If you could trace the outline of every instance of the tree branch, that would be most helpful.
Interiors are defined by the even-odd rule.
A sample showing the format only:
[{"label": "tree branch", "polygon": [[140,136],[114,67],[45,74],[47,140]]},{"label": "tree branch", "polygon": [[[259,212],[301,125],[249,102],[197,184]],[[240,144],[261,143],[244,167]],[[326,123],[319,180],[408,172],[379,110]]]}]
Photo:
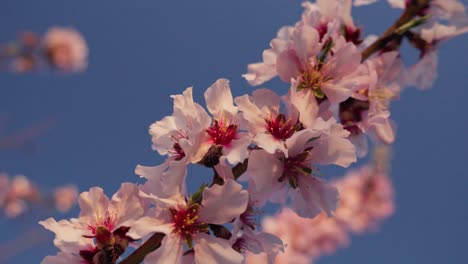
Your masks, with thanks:
[{"label": "tree branch", "polygon": [[396,31],[402,26],[409,22],[415,17],[424,9],[428,7],[430,0],[412,0],[403,13],[386,31],[373,43],[362,52],[362,62],[371,56],[371,55],[385,47],[389,43],[397,38],[402,36]]}]

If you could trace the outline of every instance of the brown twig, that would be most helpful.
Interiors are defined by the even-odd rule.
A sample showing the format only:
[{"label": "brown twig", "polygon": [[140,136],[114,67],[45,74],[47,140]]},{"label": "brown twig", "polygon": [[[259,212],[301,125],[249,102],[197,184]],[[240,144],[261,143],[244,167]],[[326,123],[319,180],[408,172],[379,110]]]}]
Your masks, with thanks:
[{"label": "brown twig", "polygon": [[362,62],[371,56],[371,55],[385,47],[390,42],[401,36],[397,31],[401,26],[409,22],[421,12],[424,9],[428,7],[430,0],[412,0],[403,13],[386,31],[373,43],[362,52]]}]

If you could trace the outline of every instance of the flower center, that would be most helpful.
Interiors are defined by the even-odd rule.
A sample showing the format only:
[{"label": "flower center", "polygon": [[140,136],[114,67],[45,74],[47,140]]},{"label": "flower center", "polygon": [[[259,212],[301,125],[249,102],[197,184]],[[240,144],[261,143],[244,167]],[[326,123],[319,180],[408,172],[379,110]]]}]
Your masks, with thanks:
[{"label": "flower center", "polygon": [[87,228],[91,231],[91,233],[95,236],[97,233],[98,228],[104,228],[112,232],[115,227],[115,224],[114,226],[116,216],[115,214],[111,214],[108,212],[105,213],[107,214],[103,217],[95,217],[97,218],[93,222],[88,224]]},{"label": "flower center", "polygon": [[188,139],[188,137],[187,133],[181,130],[175,134],[171,136],[171,140],[174,142],[173,147],[173,149],[168,151],[170,154],[170,155],[174,157],[177,161],[182,159],[185,157],[185,153],[179,143],[179,140],[184,139]]},{"label": "flower center", "polygon": [[325,95],[321,89],[321,85],[331,79],[324,75],[321,69],[318,69],[318,67],[315,67],[311,70],[307,70],[303,71],[300,77],[299,84],[297,85],[297,89],[300,90],[307,89],[311,89],[314,93],[315,97],[321,99],[325,97]]},{"label": "flower center", "polygon": [[283,173],[277,181],[281,182],[287,179],[291,187],[295,189],[298,185],[298,177],[303,176],[308,176],[312,173],[312,169],[311,165],[307,162],[309,155],[309,151],[307,150],[293,157],[283,158]]},{"label": "flower center", "polygon": [[189,248],[193,247],[191,246],[192,237],[201,232],[205,232],[209,231],[209,226],[205,223],[198,221],[199,216],[198,215],[199,205],[195,203],[196,204],[189,204],[185,206],[178,206],[177,208],[173,208],[169,209],[172,218],[173,228],[173,233],[179,234],[184,240]]},{"label": "flower center", "polygon": [[238,125],[228,122],[215,120],[212,126],[206,130],[208,134],[209,134],[212,140],[213,144],[226,146],[230,144],[233,140],[237,139]]},{"label": "flower center", "polygon": [[294,133],[300,129],[300,124],[296,122],[295,124],[292,120],[293,119],[286,119],[285,115],[284,114],[280,114],[275,118],[267,119],[265,120],[266,124],[266,130],[276,139],[281,140],[285,140],[291,137]]}]

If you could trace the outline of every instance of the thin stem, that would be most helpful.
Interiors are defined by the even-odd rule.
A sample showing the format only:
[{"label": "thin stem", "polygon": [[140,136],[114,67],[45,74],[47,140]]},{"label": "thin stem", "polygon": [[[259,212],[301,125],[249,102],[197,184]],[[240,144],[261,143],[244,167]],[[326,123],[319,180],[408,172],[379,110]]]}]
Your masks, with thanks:
[{"label": "thin stem", "polygon": [[379,38],[362,52],[362,62],[371,56],[371,55],[385,47],[387,44],[401,36],[398,31],[399,28],[404,25],[411,21],[415,16],[417,16],[420,11],[428,7],[430,0],[413,0],[405,10],[403,14],[382,34]]}]

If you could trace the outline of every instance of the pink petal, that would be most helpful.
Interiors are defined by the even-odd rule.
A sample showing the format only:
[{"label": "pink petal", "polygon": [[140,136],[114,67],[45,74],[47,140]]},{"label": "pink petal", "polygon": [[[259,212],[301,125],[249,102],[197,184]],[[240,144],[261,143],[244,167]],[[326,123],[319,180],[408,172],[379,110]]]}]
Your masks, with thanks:
[{"label": "pink petal", "polygon": [[174,116],[166,116],[161,120],[154,123],[150,126],[149,132],[152,138],[152,144],[153,142],[152,148],[157,151],[161,155],[167,155],[169,149],[172,149],[174,143],[171,139],[173,131],[177,131],[176,120]]},{"label": "pink petal", "polygon": [[196,241],[194,246],[195,256],[195,263],[199,264],[208,263],[241,264],[243,260],[243,256],[232,248],[228,240],[226,240],[201,233],[196,236],[194,240]]},{"label": "pink petal", "polygon": [[291,39],[294,44],[295,51],[297,55],[303,64],[308,64],[310,57],[316,57],[321,49],[321,46],[319,42],[320,38],[318,33],[316,29],[307,25],[303,25],[295,28],[297,29],[292,33]]},{"label": "pink petal", "polygon": [[267,152],[271,154],[275,154],[277,150],[278,150],[284,153],[285,157],[288,157],[288,152],[284,141],[275,139],[271,134],[264,133],[260,133],[255,136],[254,141],[257,146],[261,148]]},{"label": "pink petal", "polygon": [[182,263],[184,250],[182,242],[180,237],[174,234],[167,234],[163,239],[160,247],[156,250],[146,256],[143,262],[147,264],[152,264],[156,263],[161,264],[167,264]]},{"label": "pink petal", "polygon": [[172,223],[167,223],[166,219],[159,219],[157,216],[155,217],[146,216],[141,218],[134,222],[127,234],[129,236],[135,239],[141,238],[153,233],[160,232],[165,234],[170,235],[173,230]]},{"label": "pink petal", "polygon": [[239,108],[239,111],[242,111],[242,115],[244,119],[248,122],[249,127],[252,132],[259,132],[265,130],[265,122],[263,114],[259,108],[254,102],[252,98],[248,95],[244,95],[239,97],[236,97],[234,101]]},{"label": "pink petal", "polygon": [[116,227],[125,226],[130,226],[134,221],[142,216],[144,212],[144,210],[140,201],[139,193],[139,189],[137,185],[130,183],[123,183],[117,193],[113,195],[111,202],[113,209],[117,212],[115,225]]},{"label": "pink petal", "polygon": [[276,70],[279,76],[283,81],[288,83],[291,82],[291,79],[296,79],[299,74],[301,67],[302,69],[301,63],[297,55],[294,50],[285,50],[279,54],[276,65]]},{"label": "pink petal", "polygon": [[293,134],[293,136],[286,140],[286,145],[289,151],[289,156],[293,157],[297,155],[302,153],[308,146],[309,140],[317,138],[321,136],[321,135],[319,131],[315,131],[311,129],[304,129]]},{"label": "pink petal", "polygon": [[83,229],[76,228],[80,226],[65,220],[61,220],[57,222],[52,218],[47,219],[38,223],[44,227],[44,228],[53,232],[57,235],[54,240],[54,245],[62,251],[71,253],[75,253],[80,250],[89,246],[93,247],[93,243],[92,239],[85,239],[82,237],[84,233]]},{"label": "pink petal", "polygon": [[304,203],[298,208],[297,206],[294,208],[297,214],[302,217],[306,217],[310,218],[313,217],[321,211],[317,212],[317,208],[323,211],[329,216],[331,216],[333,211],[335,211],[337,206],[339,197],[337,189],[331,185],[320,179],[311,175],[310,177],[300,177],[298,180],[298,186],[299,192],[302,198]]},{"label": "pink petal", "polygon": [[349,136],[349,132],[343,129],[343,127],[339,124],[332,124],[328,134],[322,134],[321,137],[313,142],[313,148],[311,151],[311,160],[316,164],[335,164],[343,167],[347,167],[352,163],[356,161],[356,148],[350,141],[347,137]]},{"label": "pink petal", "polygon": [[223,154],[228,162],[233,165],[243,161],[249,156],[248,147],[251,143],[251,139],[249,135],[247,134],[242,134],[239,138],[233,141],[229,147],[223,147]]},{"label": "pink petal", "polygon": [[319,107],[315,97],[309,88],[301,91],[297,91],[297,81],[293,81],[289,91],[289,99],[291,104],[296,110],[299,114],[299,121],[307,128],[311,128],[313,125],[318,114]]},{"label": "pink petal", "polygon": [[206,188],[203,192],[202,206],[199,211],[200,221],[212,224],[223,224],[232,220],[244,212],[247,207],[248,201],[248,193],[246,190],[242,190],[242,186],[236,182],[228,179],[222,186],[218,185],[214,185],[210,188]]},{"label": "pink petal", "polygon": [[[263,150],[253,150],[249,158],[247,173],[255,184],[257,191],[266,190],[271,190],[279,177],[281,176],[283,169],[281,162],[274,155],[270,154]],[[266,163],[269,166],[265,166]]]},{"label": "pink petal", "polygon": [[263,53],[263,62],[255,63],[248,65],[248,73],[242,76],[248,81],[250,85],[255,86],[265,83],[273,78],[277,75],[276,70],[276,61],[277,57],[276,53],[271,50],[265,50]]},{"label": "pink petal", "polygon": [[228,80],[224,79],[218,79],[215,83],[206,90],[204,95],[205,97],[207,107],[209,111],[215,119],[220,119],[224,118],[231,119],[236,115],[237,111],[237,107],[233,105],[233,99]]},{"label": "pink petal", "polygon": [[93,219],[97,216],[105,216],[107,212],[110,203],[108,197],[104,193],[103,189],[97,187],[93,187],[88,192],[84,192],[80,194],[79,203],[81,210],[80,214],[80,218],[84,217]]}]

